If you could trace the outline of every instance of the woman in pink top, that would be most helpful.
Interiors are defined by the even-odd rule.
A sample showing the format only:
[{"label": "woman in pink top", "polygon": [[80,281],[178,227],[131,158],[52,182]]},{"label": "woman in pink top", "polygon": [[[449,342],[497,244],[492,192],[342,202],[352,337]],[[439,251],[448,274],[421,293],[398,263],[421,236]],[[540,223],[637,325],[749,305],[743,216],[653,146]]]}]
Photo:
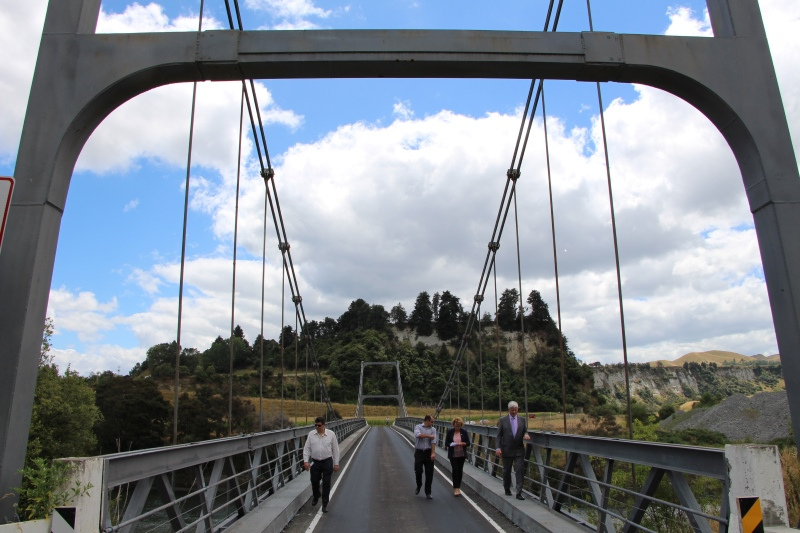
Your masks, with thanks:
[{"label": "woman in pink top", "polygon": [[445,446],[448,451],[448,458],[451,464],[454,493],[455,496],[461,496],[460,488],[463,474],[463,469],[467,453],[467,449],[470,444],[468,433],[463,428],[463,420],[457,417],[452,420],[453,427],[447,431],[445,441]]}]

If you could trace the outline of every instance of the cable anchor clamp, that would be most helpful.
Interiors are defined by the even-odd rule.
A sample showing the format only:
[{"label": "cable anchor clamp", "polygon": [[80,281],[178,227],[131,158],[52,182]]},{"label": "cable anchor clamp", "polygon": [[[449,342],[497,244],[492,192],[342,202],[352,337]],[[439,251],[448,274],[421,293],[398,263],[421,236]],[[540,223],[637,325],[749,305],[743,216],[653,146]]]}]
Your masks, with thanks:
[{"label": "cable anchor clamp", "polygon": [[499,251],[500,243],[497,241],[490,241],[488,245],[489,250],[496,252],[498,249]]},{"label": "cable anchor clamp", "polygon": [[260,172],[261,175],[263,179],[268,180],[273,178],[275,174],[275,173],[274,169],[270,167],[271,168],[262,168]]},{"label": "cable anchor clamp", "polygon": [[480,294],[476,294],[474,298],[474,301],[480,304],[480,303],[484,301],[484,296]]},{"label": "cable anchor clamp", "polygon": [[520,176],[520,170],[511,168],[512,169],[508,169],[507,173],[507,177],[513,181],[516,182],[516,181]]},{"label": "cable anchor clamp", "polygon": [[279,250],[283,252],[285,252],[289,250],[290,248],[290,244],[287,242],[280,242],[278,246]]},{"label": "cable anchor clamp", "polygon": [[296,295],[292,297],[293,304],[294,302],[296,305],[302,302],[302,296],[298,295]]}]

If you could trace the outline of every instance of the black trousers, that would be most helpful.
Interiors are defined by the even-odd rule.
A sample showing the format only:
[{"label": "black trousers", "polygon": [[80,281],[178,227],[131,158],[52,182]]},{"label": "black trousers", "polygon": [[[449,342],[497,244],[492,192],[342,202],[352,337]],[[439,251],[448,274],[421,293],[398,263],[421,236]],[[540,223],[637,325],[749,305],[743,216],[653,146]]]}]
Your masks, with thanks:
[{"label": "black trousers", "polygon": [[425,491],[426,495],[430,495],[432,490],[432,485],[434,469],[434,461],[431,456],[431,449],[423,450],[415,449],[415,463],[414,467],[416,479],[416,487],[422,487],[422,480],[423,466],[425,473]]},{"label": "black trousers", "polygon": [[323,505],[328,505],[329,499],[333,469],[333,462],[332,457],[321,461],[313,461],[310,468],[310,474],[312,487],[313,499],[320,499],[320,480],[322,480],[322,487],[321,496]]},{"label": "black trousers", "polygon": [[453,488],[460,488],[463,476],[463,470],[466,458],[467,457],[454,457],[450,459],[452,471],[452,478]]},{"label": "black trousers", "polygon": [[506,454],[502,454],[503,476],[503,481],[504,489],[509,490],[511,483],[511,470],[513,465],[515,473],[515,486],[517,495],[521,495],[523,489],[524,479],[524,467],[525,457],[520,451],[515,456],[510,457]]}]

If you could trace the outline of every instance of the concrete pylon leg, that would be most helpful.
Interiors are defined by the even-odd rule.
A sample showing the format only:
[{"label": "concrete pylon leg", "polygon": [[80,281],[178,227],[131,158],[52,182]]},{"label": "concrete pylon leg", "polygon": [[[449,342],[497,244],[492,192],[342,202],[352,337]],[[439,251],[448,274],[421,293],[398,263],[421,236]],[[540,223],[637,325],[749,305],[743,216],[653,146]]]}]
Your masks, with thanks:
[{"label": "concrete pylon leg", "polygon": [[[32,179],[28,176],[15,176],[17,184],[13,201],[10,207],[0,264],[0,289],[0,338],[3,343],[0,361],[3,370],[0,374],[0,524],[13,519],[16,494],[13,489],[20,486],[21,476],[20,471],[24,465],[43,329],[62,213],[61,203],[51,201],[50,182],[46,164],[39,175]],[[101,0],[58,0],[49,3],[44,28],[44,33],[64,33],[77,34],[94,33],[99,13]],[[71,175],[74,160],[69,169],[62,169]],[[43,66],[37,63],[37,71]],[[21,164],[18,157],[17,169]],[[41,109],[34,112],[41,114]]]}]

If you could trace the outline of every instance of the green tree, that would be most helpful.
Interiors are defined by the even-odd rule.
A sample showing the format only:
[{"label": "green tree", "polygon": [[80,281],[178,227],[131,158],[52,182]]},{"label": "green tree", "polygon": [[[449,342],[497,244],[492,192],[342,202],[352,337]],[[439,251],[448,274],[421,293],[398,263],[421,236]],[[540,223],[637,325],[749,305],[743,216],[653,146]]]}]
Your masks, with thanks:
[{"label": "green tree", "polygon": [[27,459],[31,460],[40,457],[46,459],[75,456],[84,456],[92,454],[96,445],[96,439],[92,429],[94,425],[101,417],[99,409],[95,404],[95,393],[84,378],[68,368],[61,376],[56,364],[45,364],[39,368],[33,406],[28,446]]},{"label": "green tree", "polygon": [[409,319],[409,325],[415,330],[418,335],[425,336],[430,336],[433,332],[433,314],[430,296],[425,290],[417,295],[414,308]]},{"label": "green tree", "polygon": [[408,317],[405,309],[400,302],[397,305],[393,306],[390,312],[390,321],[399,329],[405,329],[408,319]]},{"label": "green tree", "polygon": [[102,413],[102,419],[95,424],[95,431],[98,441],[99,453],[109,453],[163,446],[172,420],[172,413],[170,405],[161,395],[155,382],[151,380],[135,379],[116,375],[111,372],[105,372],[96,378],[95,388],[97,405]]},{"label": "green tree", "polygon": [[231,346],[231,340],[233,343],[233,367],[236,369],[243,368],[252,363],[253,351],[245,339],[235,336],[231,339],[224,339],[219,335],[207,350],[202,353],[200,359],[204,367],[213,366],[217,373],[228,373],[230,368]]},{"label": "green tree", "polygon": [[498,324],[501,330],[508,331],[519,331],[518,312],[519,292],[514,288],[504,290],[498,302],[497,315]]},{"label": "green tree", "polygon": [[530,313],[527,317],[526,322],[529,332],[543,332],[550,334],[557,331],[556,325],[549,312],[548,304],[542,298],[538,290],[532,290],[526,301],[530,307]]},{"label": "green tree", "polygon": [[458,336],[460,332],[460,320],[463,310],[459,298],[453,295],[448,291],[444,291],[441,296],[439,302],[439,310],[435,320],[436,330],[438,335],[441,340],[448,340]]},{"label": "green tree", "polygon": [[[169,343],[160,343],[150,347],[146,353],[145,363],[140,366],[140,370],[149,369],[152,373],[157,366],[162,368],[157,372],[164,375],[161,377],[169,377],[174,376],[175,362],[175,358],[177,347],[177,342],[173,341]],[[194,371],[199,361],[200,355],[199,351],[194,348],[183,348],[180,355],[179,364],[188,368],[190,372]],[[131,375],[134,376],[138,374],[132,372]]]}]

